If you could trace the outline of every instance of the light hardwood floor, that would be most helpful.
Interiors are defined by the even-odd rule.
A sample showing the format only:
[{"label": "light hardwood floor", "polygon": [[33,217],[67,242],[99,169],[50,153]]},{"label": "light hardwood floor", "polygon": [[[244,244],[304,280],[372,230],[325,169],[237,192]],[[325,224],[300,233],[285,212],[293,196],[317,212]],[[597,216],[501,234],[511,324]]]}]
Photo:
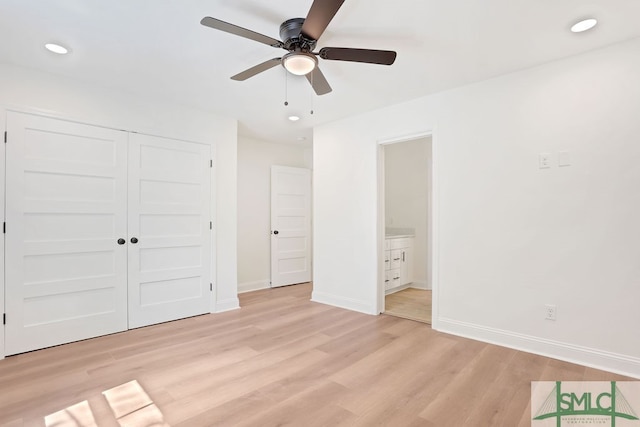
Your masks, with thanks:
[{"label": "light hardwood floor", "polygon": [[431,324],[432,308],[432,291],[412,288],[408,288],[385,296],[385,314],[396,316]]},{"label": "light hardwood floor", "polygon": [[310,284],[241,294],[242,309],[220,314],[201,316],[10,357],[0,362],[0,425],[32,426],[55,425],[91,425],[92,420],[99,426],[131,425],[212,426],[425,426],[435,427],[464,426],[530,426],[529,394],[531,380],[625,380],[622,376],[441,333],[421,323],[390,316],[370,316],[310,302]]}]

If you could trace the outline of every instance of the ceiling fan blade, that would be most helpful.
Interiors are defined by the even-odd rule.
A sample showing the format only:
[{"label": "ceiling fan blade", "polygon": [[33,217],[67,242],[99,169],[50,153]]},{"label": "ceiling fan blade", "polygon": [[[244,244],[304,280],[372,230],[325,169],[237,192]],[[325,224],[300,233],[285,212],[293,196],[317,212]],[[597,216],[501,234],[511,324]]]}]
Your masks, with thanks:
[{"label": "ceiling fan blade", "polygon": [[395,51],[347,48],[325,47],[320,50],[319,55],[321,58],[329,60],[336,60],[367,63],[387,65],[393,64],[397,55]]},{"label": "ceiling fan blade", "polygon": [[231,77],[232,80],[243,81],[260,73],[281,64],[281,58],[274,58],[269,60],[248,69]]},{"label": "ceiling fan blade", "polygon": [[205,26],[239,36],[265,44],[273,47],[280,48],[284,46],[282,42],[278,40],[256,32],[232,24],[210,17],[206,17],[201,20],[201,24]]},{"label": "ceiling fan blade", "polygon": [[328,25],[342,5],[345,0],[315,0],[308,13],[301,30],[301,34],[306,38],[310,40],[318,40],[325,30]]},{"label": "ceiling fan blade", "polygon": [[317,95],[323,95],[333,91],[320,69],[316,66],[311,73],[306,74],[306,78],[310,83]]}]

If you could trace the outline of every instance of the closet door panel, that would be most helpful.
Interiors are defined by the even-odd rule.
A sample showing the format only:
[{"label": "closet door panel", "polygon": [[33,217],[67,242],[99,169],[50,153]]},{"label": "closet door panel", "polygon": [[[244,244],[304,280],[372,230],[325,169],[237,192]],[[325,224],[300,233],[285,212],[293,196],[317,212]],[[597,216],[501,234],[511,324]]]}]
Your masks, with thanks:
[{"label": "closet door panel", "polygon": [[127,326],[126,285],[127,247],[117,243],[117,239],[126,237],[127,169],[127,134],[123,132],[33,115],[9,112],[7,118],[8,141],[7,145],[6,252],[6,354],[14,354],[124,330]]},{"label": "closet door panel", "polygon": [[210,218],[210,146],[139,134],[132,134],[130,138],[129,155],[129,327],[134,328],[210,312],[210,257],[211,233],[209,224]]}]

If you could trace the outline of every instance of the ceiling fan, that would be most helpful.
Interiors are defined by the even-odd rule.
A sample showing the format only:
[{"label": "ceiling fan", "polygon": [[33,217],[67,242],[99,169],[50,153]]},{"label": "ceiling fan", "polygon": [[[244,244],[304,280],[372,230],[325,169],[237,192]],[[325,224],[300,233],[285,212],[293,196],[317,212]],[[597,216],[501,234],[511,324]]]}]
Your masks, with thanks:
[{"label": "ceiling fan", "polygon": [[284,56],[268,60],[231,77],[232,80],[243,81],[280,64],[291,73],[297,75],[305,75],[318,96],[331,92],[331,88],[323,74],[318,67],[317,56],[325,60],[335,60],[390,65],[394,63],[396,56],[396,51],[331,47],[324,47],[318,52],[313,52],[318,40],[345,0],[314,0],[306,18],[295,18],[287,20],[280,25],[280,33],[281,41],[253,31],[210,17],[206,17],[201,20],[202,25],[259,42],[277,48],[282,48],[288,51]]}]

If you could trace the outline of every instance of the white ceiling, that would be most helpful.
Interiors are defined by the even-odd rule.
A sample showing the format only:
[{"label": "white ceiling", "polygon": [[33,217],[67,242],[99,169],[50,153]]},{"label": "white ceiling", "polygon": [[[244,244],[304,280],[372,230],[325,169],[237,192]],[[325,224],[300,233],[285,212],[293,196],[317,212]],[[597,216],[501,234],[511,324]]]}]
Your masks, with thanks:
[{"label": "white ceiling", "polygon": [[[279,66],[243,82],[233,81],[228,77],[268,59],[281,56],[285,51],[205,27],[198,23],[205,16],[211,16],[279,39],[279,25],[286,19],[305,16],[313,0],[0,0],[0,61],[54,73],[152,98],[194,107],[238,118],[242,135],[271,141],[296,143],[301,136],[311,140],[314,125],[507,73],[631,38],[640,36],[640,0],[347,0],[320,39],[317,47],[332,46],[397,50],[398,56],[395,65],[385,66],[321,60],[321,68],[334,91],[327,95],[316,97],[304,77],[288,76],[287,81],[289,106],[285,108],[285,70]],[[577,19],[590,16],[598,18],[599,24],[593,31],[575,35],[567,30]],[[42,48],[48,41],[56,41],[73,49],[71,55],[57,56]],[[303,118],[294,124],[286,119],[292,113]]]}]

